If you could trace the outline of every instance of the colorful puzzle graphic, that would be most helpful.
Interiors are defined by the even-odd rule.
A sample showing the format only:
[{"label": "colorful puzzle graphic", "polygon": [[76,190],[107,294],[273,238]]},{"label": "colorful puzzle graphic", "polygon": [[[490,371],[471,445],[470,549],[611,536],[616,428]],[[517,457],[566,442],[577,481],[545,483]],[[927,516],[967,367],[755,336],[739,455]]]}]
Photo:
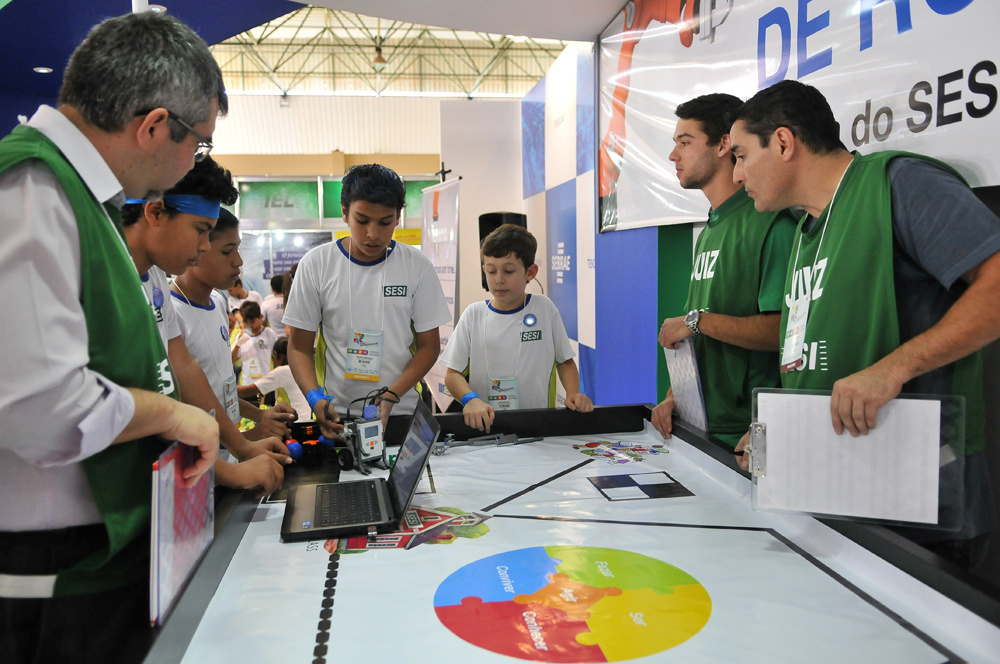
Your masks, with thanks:
[{"label": "colorful puzzle graphic", "polygon": [[552,662],[615,662],[646,656],[674,647],[692,637],[706,624],[711,613],[711,598],[698,581],[677,567],[641,554],[609,548],[570,546],[531,547],[499,554],[468,564],[454,572],[439,586],[434,599],[436,613],[443,624],[463,640],[493,652],[531,661]]},{"label": "colorful puzzle graphic", "polygon": [[606,458],[608,463],[612,464],[619,463],[629,463],[642,462],[644,456],[654,456],[667,453],[663,445],[656,445],[646,446],[625,441],[612,441],[604,441],[592,442],[580,445],[574,445],[573,448],[579,450],[585,455]]}]

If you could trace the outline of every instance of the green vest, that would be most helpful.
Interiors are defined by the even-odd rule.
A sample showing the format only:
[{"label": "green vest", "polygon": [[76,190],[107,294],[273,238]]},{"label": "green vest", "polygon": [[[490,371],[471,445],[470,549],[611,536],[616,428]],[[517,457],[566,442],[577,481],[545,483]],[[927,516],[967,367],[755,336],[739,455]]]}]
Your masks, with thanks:
[{"label": "green vest", "polygon": [[[686,309],[700,309],[729,316],[744,317],[759,314],[758,303],[762,253],[769,231],[784,212],[762,214],[756,211],[753,202],[742,188],[710,214],[708,224],[698,237]],[[710,433],[736,443],[750,423],[752,389],[756,387],[777,387],[777,354],[749,350],[700,334],[694,341]]]},{"label": "green vest", "polygon": [[[923,156],[904,152],[886,151],[863,156],[856,152],[832,203],[835,223],[828,224],[829,206],[806,233],[800,223],[786,281],[781,330],[783,339],[790,305],[801,296],[811,294],[804,344],[803,363],[799,368],[782,374],[782,387],[793,389],[831,390],[835,381],[871,366],[901,345],[895,291],[893,256],[892,205],[888,165],[891,159],[902,156],[920,158],[930,161],[961,177],[946,164]],[[985,443],[981,356],[977,351],[954,364],[952,394],[963,395],[966,401],[966,454],[982,450]]]},{"label": "green vest", "polygon": [[[109,224],[105,211],[55,145],[40,132],[22,124],[0,142],[0,174],[28,160],[42,160],[55,174],[71,203],[79,231],[81,266],[80,300],[87,322],[89,368],[117,384],[176,396],[175,384],[150,307],[143,293],[139,276],[127,248],[119,217]],[[153,437],[112,446],[82,462],[94,500],[104,520],[109,540],[107,548],[92,555],[58,574],[54,592],[55,596],[87,594],[122,587],[149,576],[151,467],[167,445]]]}]

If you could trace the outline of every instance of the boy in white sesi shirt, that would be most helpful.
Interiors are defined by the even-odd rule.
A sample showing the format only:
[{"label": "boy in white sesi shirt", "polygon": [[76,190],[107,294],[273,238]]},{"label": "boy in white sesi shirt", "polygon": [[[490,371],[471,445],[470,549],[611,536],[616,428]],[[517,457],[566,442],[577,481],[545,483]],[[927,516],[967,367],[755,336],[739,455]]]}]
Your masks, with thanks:
[{"label": "boy in white sesi shirt", "polygon": [[466,425],[489,432],[496,410],[555,407],[555,376],[559,377],[566,391],[565,403],[568,408],[582,412],[594,410],[590,398],[580,392],[578,371],[562,318],[553,302],[544,295],[525,294],[527,283],[537,275],[538,267],[534,262],[537,242],[531,233],[519,226],[505,223],[483,239],[481,250],[482,263],[492,299],[474,303],[464,311],[441,358],[447,369],[445,384],[452,396],[461,401]]},{"label": "boy in white sesi shirt", "polygon": [[242,369],[240,385],[251,385],[270,370],[272,348],[278,336],[275,331],[265,326],[266,320],[263,315],[260,307],[257,303],[248,301],[243,303],[240,310],[244,323],[244,332],[238,337],[233,345],[231,353],[233,362],[238,359],[242,360]]},{"label": "boy in white sesi shirt", "polygon": [[203,368],[232,422],[239,423],[242,417],[255,421],[255,427],[246,433],[251,436],[260,429],[260,434],[286,438],[291,434],[287,424],[296,420],[296,414],[287,404],[281,403],[265,411],[239,398],[229,344],[228,317],[225,310],[227,298],[222,294],[239,274],[243,263],[239,250],[241,242],[238,219],[224,207],[210,236],[210,250],[203,254],[197,265],[190,268],[177,278],[172,286],[171,295],[184,339],[192,355]]},{"label": "boy in white sesi shirt", "polygon": [[[350,404],[381,388],[387,388],[377,401],[386,431],[385,439],[392,444],[390,415],[412,414],[418,396],[414,388],[439,357],[439,326],[452,320],[439,280],[429,259],[418,249],[392,240],[393,230],[398,226],[405,203],[405,185],[395,172],[377,163],[353,166],[343,178],[341,201],[343,216],[350,229],[349,237],[311,249],[300,262],[285,309],[284,322],[289,329],[288,364],[325,436],[338,435],[342,428],[339,418],[352,408],[352,414],[360,413],[361,403]],[[321,330],[325,350],[315,359],[313,351],[317,330]],[[393,418],[404,427],[406,418]]]},{"label": "boy in white sesi shirt", "polygon": [[273,346],[272,355],[272,362],[275,368],[252,384],[238,387],[237,391],[241,399],[254,399],[272,392],[283,391],[295,412],[308,413],[309,409],[308,403],[295,381],[287,362],[287,337],[279,337]]},{"label": "boy in white sesi shirt", "polygon": [[266,494],[280,487],[283,480],[283,465],[291,461],[279,437],[266,437],[258,441],[251,441],[238,431],[225,411],[224,402],[208,378],[208,372],[189,351],[165,272],[181,275],[198,264],[211,247],[210,239],[220,213],[220,200],[234,202],[237,194],[228,172],[209,157],[198,163],[184,178],[157,201],[128,200],[123,212],[123,226],[136,268],[139,272],[173,371],[185,402],[215,412],[223,445],[241,462],[233,465],[219,458],[215,466],[217,484],[232,488],[261,488]]}]

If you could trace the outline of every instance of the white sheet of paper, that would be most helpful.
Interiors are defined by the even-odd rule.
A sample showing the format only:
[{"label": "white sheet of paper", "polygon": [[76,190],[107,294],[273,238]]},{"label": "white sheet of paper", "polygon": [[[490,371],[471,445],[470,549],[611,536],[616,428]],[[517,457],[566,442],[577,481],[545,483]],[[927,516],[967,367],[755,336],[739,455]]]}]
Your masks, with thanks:
[{"label": "white sheet of paper", "polygon": [[676,349],[663,348],[674,397],[675,409],[682,419],[703,431],[707,431],[707,418],[692,337],[679,342]]},{"label": "white sheet of paper", "polygon": [[837,435],[832,428],[829,395],[760,392],[757,396],[757,421],[766,424],[765,475],[754,479],[754,508],[761,510],[794,510],[808,513],[936,524],[938,518],[940,401],[897,398],[879,410],[877,427],[866,436]]}]

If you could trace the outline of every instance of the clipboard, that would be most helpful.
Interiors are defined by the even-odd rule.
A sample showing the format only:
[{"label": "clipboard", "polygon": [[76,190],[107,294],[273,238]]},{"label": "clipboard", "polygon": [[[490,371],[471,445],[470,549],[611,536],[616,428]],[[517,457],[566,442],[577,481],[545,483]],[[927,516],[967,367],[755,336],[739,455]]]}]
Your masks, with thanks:
[{"label": "clipboard", "polygon": [[182,471],[194,463],[195,448],[175,442],[153,463],[152,482],[150,585],[150,626],[163,624],[214,537],[214,467],[204,473],[193,487],[185,489],[182,485]]},{"label": "clipboard", "polygon": [[707,432],[708,426],[701,381],[696,358],[693,339],[688,337],[675,344],[677,349],[663,348],[673,394],[675,410],[683,420],[698,429]]},{"label": "clipboard", "polygon": [[801,391],[757,388],[753,393],[753,421],[750,431],[750,469],[752,481],[752,502],[754,510],[803,512],[813,516],[843,518],[898,524],[938,526],[940,509],[943,504],[950,510],[962,510],[964,490],[961,467],[964,462],[964,398],[957,396],[909,395],[895,399],[879,410],[877,426],[866,436],[837,435],[832,428],[829,391]]}]

